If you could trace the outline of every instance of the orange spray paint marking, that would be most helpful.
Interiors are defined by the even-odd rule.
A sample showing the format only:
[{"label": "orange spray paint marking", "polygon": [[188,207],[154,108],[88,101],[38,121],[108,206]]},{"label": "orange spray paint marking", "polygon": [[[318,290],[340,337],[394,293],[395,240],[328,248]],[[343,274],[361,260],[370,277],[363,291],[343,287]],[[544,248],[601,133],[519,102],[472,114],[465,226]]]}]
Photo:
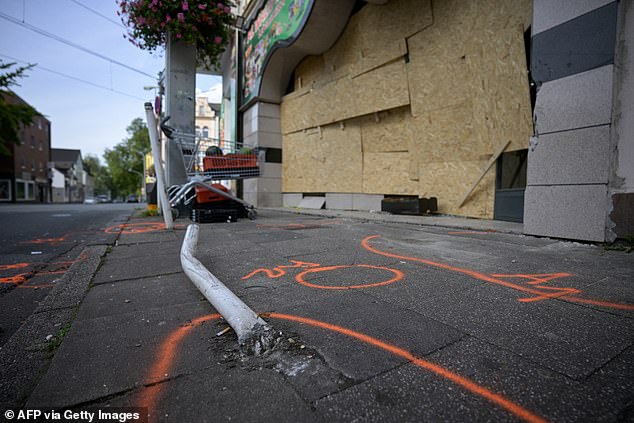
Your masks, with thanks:
[{"label": "orange spray paint marking", "polygon": [[[363,248],[373,253],[387,257],[416,262],[458,273],[464,274],[483,281],[492,283],[510,288],[522,292],[533,295],[535,297],[519,299],[517,300],[521,302],[529,302],[557,298],[561,298],[567,301],[571,302],[587,304],[623,310],[634,311],[634,304],[617,303],[605,301],[580,298],[571,294],[580,294],[582,291],[572,288],[559,288],[539,286],[538,289],[528,287],[507,281],[493,275],[487,275],[473,270],[456,267],[422,258],[412,257],[381,251],[371,246],[369,242],[373,239],[379,238],[379,235],[372,235],[363,239],[361,244]],[[533,275],[507,275],[504,277],[526,277],[534,282],[541,283],[554,279],[553,275],[559,277],[570,276],[566,273],[554,273],[556,274]]]},{"label": "orange spray paint marking", "polygon": [[165,224],[161,222],[140,222],[138,223],[129,223],[116,225],[109,227],[104,230],[105,233],[113,234],[117,233],[126,234],[134,234],[152,232],[159,231],[165,229]]},{"label": "orange spray paint marking", "polygon": [[[146,378],[145,384],[146,386],[137,400],[137,403],[143,405],[140,407],[147,407],[150,412],[155,409],[163,387],[161,382],[167,379],[177,355],[177,349],[185,336],[191,331],[191,329],[208,321],[221,318],[221,314],[212,314],[194,319],[189,324],[184,325],[170,333],[159,348],[158,357]],[[155,420],[148,416],[150,421]]]},{"label": "orange spray paint marking", "polygon": [[278,313],[270,313],[270,317],[301,323],[339,333],[353,338],[367,344],[389,352],[395,355],[403,358],[422,368],[438,375],[450,381],[475,394],[484,398],[508,411],[518,417],[528,422],[539,423],[547,422],[546,420],[506,398],[464,377],[433,363],[416,357],[409,352],[401,348],[353,330],[327,323],[308,318]]},{"label": "orange spray paint marking", "polygon": [[30,266],[30,264],[28,263],[15,263],[17,264],[1,265],[0,266],[0,270],[5,270],[18,269]]},{"label": "orange spray paint marking", "polygon": [[254,271],[241,278],[243,280],[249,279],[258,273],[264,273],[268,277],[273,279],[281,277],[287,274],[284,269],[299,268],[306,268],[317,267],[321,265],[314,263],[291,260],[289,261],[295,264],[291,265],[286,265],[278,266],[272,269],[263,268],[257,269]]},{"label": "orange spray paint marking", "polygon": [[0,278],[0,283],[9,284],[20,285],[27,281],[27,276],[31,275],[29,273],[24,273],[16,275],[7,277]]},{"label": "orange spray paint marking", "polygon": [[[297,275],[294,279],[299,283],[308,287],[320,289],[333,290],[361,289],[386,285],[402,280],[405,276],[401,271],[394,269],[380,266],[376,266],[361,264],[355,265],[346,265],[323,267],[309,269]],[[353,267],[374,269],[385,270],[394,274],[393,278],[381,282],[366,284],[361,284],[349,286],[330,286],[313,284],[304,280],[305,276],[312,273],[342,269],[353,268]]]},{"label": "orange spray paint marking", "polygon": [[[466,390],[487,400],[511,413],[525,421],[532,423],[545,423],[546,420],[506,398],[471,380],[431,362],[416,357],[404,349],[353,330],[308,318],[278,313],[265,313],[262,317],[269,317],[304,324],[342,334],[367,344],[391,353],[408,361],[415,365],[450,381]],[[147,387],[141,394],[136,402],[136,407],[146,407],[150,410],[155,409],[161,394],[163,386],[160,382],[165,380],[171,370],[177,354],[177,348],[187,334],[195,327],[205,322],[220,318],[219,314],[213,314],[195,319],[189,324],[178,328],[165,339],[159,348],[159,355],[151,369],[145,383]]]}]

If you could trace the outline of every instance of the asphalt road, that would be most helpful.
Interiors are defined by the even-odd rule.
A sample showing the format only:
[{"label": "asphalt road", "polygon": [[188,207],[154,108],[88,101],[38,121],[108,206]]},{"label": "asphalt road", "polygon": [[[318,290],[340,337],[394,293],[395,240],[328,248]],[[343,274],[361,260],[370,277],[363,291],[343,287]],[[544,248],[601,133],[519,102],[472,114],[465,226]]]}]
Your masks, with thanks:
[{"label": "asphalt road", "polygon": [[107,243],[112,236],[103,231],[113,222],[128,218],[137,204],[103,204],[95,205],[73,204],[1,204],[0,209],[0,347],[4,344],[19,327],[21,323],[27,318],[74,261],[81,259],[80,254],[86,246]]}]

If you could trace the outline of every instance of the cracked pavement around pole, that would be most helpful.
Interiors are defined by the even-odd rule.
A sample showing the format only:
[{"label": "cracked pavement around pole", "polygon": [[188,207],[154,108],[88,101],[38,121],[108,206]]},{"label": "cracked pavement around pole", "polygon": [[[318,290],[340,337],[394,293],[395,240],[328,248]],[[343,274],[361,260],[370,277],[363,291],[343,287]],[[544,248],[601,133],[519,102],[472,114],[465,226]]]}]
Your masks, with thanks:
[{"label": "cracked pavement around pole", "polygon": [[147,407],[151,422],[256,421],[260,422],[365,421],[625,421],[634,418],[634,255],[593,245],[520,235],[521,225],[500,224],[504,231],[495,231],[495,223],[470,220],[468,230],[450,218],[429,226],[423,217],[407,224],[378,213],[371,220],[263,209],[256,220],[200,225],[196,258],[282,336],[274,349],[260,356],[243,355],[228,326],[184,274],[178,258],[188,220],[177,220],[173,231],[164,230],[158,218],[135,218],[119,231],[118,241],[103,257],[71,326],[46,371],[27,395],[25,406],[83,409],[100,407]]}]

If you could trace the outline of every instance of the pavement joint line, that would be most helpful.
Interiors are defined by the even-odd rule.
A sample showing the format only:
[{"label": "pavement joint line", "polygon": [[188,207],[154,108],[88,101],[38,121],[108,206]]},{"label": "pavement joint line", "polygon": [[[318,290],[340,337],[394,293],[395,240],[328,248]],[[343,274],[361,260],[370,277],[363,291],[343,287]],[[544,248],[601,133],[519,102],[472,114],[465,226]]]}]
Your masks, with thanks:
[{"label": "pavement joint line", "polygon": [[191,281],[211,304],[223,317],[236,333],[240,347],[248,353],[253,353],[257,355],[271,348],[275,342],[274,331],[270,325],[263,320],[204,266],[195,257],[196,248],[198,240],[199,228],[198,224],[190,224],[187,229],[181,250],[180,256],[182,268]]},{"label": "pavement joint line", "polygon": [[[346,218],[374,223],[399,224],[405,224],[419,226],[438,227],[452,229],[483,230],[482,225],[489,225],[489,222],[499,222],[501,221],[494,221],[462,218],[458,216],[415,216],[387,214],[384,212],[372,212],[354,211],[322,209],[318,210],[302,209],[293,209],[282,207],[273,207],[260,209],[298,215],[316,216],[324,218]],[[495,229],[497,233],[523,234],[523,229],[518,229],[512,228],[510,222],[502,222],[510,227],[505,228],[500,225]],[[444,218],[449,219],[463,219],[458,223],[442,222]]]},{"label": "pavement joint line", "polygon": [[92,282],[91,286],[97,286],[114,283],[131,281],[140,279],[144,279],[153,278],[161,276],[169,276],[173,275],[182,274],[185,272],[179,271],[174,272],[156,274],[144,275],[136,277],[126,278],[120,279],[116,279],[105,281]]},{"label": "pavement joint line", "polygon": [[590,378],[601,370],[622,355],[628,350],[632,348],[634,344],[630,344],[622,349],[622,350],[607,360],[600,366],[596,368],[591,372],[587,375],[580,380],[584,382],[585,382],[589,380]]}]

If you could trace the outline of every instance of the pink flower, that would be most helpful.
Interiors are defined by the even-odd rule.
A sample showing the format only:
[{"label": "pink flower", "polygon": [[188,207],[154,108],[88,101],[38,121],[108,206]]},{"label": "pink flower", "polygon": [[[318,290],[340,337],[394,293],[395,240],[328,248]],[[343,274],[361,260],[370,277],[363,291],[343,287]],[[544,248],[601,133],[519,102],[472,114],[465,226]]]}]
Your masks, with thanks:
[{"label": "pink flower", "polygon": [[182,13],[178,13],[177,15],[177,19],[182,22],[184,22],[185,18],[184,20],[184,14]]},{"label": "pink flower", "polygon": [[189,10],[189,6],[187,2],[188,1],[183,1],[182,4],[182,9],[183,11],[187,11]]},{"label": "pink flower", "polygon": [[182,38],[182,36],[179,32],[178,34],[177,32],[176,37],[178,39]]},{"label": "pink flower", "polygon": [[222,37],[219,36],[215,36],[214,40],[215,44],[221,44],[223,40]]},{"label": "pink flower", "polygon": [[221,3],[217,3],[217,7],[220,9],[224,8],[224,5]]},{"label": "pink flower", "polygon": [[229,14],[231,12],[231,8],[227,6],[224,8],[225,13]]},{"label": "pink flower", "polygon": [[207,5],[205,4],[198,4],[198,9],[203,10],[205,10],[207,7]]},{"label": "pink flower", "polygon": [[167,14],[166,17],[166,23],[168,23],[172,20],[169,14]]}]

